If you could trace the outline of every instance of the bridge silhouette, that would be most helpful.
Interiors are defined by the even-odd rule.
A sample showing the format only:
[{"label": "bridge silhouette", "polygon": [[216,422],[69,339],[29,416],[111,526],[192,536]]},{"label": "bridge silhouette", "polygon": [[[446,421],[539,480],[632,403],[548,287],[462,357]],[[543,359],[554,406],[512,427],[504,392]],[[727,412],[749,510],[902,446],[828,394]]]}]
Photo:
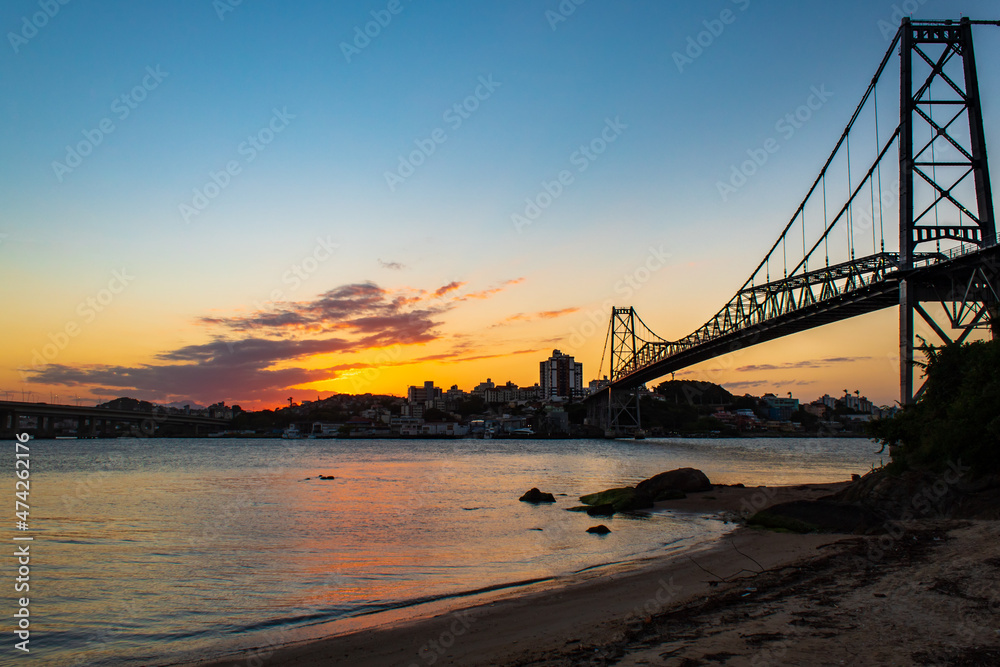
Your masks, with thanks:
[{"label": "bridge silhouette", "polygon": [[[673,342],[654,333],[631,307],[612,308],[605,353],[610,352],[609,386],[587,398],[590,422],[603,426],[609,435],[627,435],[641,429],[638,386],[684,368],[746,347],[886,308],[899,307],[900,401],[903,405],[919,398],[922,388],[914,389],[915,316],[919,316],[943,343],[964,342],[977,328],[995,337],[1000,333],[1000,259],[973,42],[973,25],[1000,25],[1000,21],[914,21],[904,19],[860,103],[810,188],[764,258],[731,299],[699,329]],[[900,65],[898,108],[879,106],[879,86],[898,46]],[[899,177],[895,187],[885,188],[892,175]],[[891,227],[887,250],[886,223]]]}]

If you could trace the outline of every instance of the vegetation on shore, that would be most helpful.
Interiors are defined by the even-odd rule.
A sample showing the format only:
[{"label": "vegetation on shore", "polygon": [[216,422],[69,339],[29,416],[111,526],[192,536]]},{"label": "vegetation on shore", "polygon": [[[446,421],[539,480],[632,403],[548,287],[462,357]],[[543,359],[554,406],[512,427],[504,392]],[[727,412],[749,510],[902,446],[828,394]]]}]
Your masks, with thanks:
[{"label": "vegetation on shore", "polygon": [[942,471],[951,463],[958,462],[970,467],[973,478],[1000,473],[1000,339],[939,347],[928,346],[923,348],[927,361],[919,364],[925,369],[926,387],[919,400],[890,418],[871,423],[871,435],[889,448],[892,460],[888,471],[894,473],[909,470]]}]

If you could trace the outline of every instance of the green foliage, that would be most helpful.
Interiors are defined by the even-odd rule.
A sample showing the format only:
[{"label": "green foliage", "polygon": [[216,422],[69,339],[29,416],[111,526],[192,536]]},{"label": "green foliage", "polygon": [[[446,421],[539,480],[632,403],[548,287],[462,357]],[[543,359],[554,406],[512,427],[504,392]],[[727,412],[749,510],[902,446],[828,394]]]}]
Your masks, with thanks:
[{"label": "green foliage", "polygon": [[482,397],[476,396],[469,396],[468,398],[456,400],[454,404],[454,411],[464,418],[468,418],[472,415],[479,415],[487,413],[487,406]]},{"label": "green foliage", "polygon": [[1000,472],[1000,340],[924,349],[927,361],[924,365],[927,381],[925,391],[918,402],[905,408],[894,417],[873,422],[870,428],[871,435],[890,447],[894,470],[915,469],[942,470],[950,462],[958,462],[971,467],[975,477]]}]

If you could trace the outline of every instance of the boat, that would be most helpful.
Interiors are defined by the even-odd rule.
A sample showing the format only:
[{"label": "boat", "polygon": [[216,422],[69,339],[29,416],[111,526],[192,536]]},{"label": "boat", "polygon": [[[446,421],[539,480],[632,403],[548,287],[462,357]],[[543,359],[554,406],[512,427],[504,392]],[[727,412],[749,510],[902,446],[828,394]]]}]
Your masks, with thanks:
[{"label": "boat", "polygon": [[513,429],[509,434],[513,437],[530,437],[535,435],[535,432],[530,428],[526,428]]},{"label": "boat", "polygon": [[306,436],[293,424],[285,429],[281,436],[282,439],[302,439]]}]

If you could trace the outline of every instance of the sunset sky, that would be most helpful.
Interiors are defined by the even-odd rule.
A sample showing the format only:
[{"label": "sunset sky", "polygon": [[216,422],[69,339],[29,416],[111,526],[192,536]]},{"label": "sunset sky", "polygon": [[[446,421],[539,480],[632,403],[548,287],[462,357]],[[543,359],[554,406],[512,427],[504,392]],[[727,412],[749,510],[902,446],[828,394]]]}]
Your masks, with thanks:
[{"label": "sunset sky", "polygon": [[[153,3],[11,0],[0,7],[5,43],[0,61],[4,89],[0,189],[0,269],[4,310],[0,398],[89,403],[118,396],[261,408],[338,392],[405,394],[406,386],[427,380],[468,390],[488,377],[529,386],[538,381],[538,363],[557,348],[582,360],[586,378],[597,378],[611,305],[636,307],[645,322],[663,338],[678,339],[700,326],[740,287],[786,223],[845,126],[889,44],[900,6],[915,9],[914,18],[1000,18],[997,4],[986,0],[908,1],[721,0],[681,2],[572,0],[287,2],[194,0]],[[773,342],[693,367],[677,377],[717,381],[736,393],[790,392],[805,400],[856,388],[880,404],[898,399],[896,311],[890,310]],[[827,91],[823,104],[740,190],[723,199],[716,184],[775,132],[775,123],[816,91]],[[975,34],[989,147],[1000,155],[1000,67],[1000,28],[982,27]],[[698,54],[688,40],[711,28],[719,31]]]}]

